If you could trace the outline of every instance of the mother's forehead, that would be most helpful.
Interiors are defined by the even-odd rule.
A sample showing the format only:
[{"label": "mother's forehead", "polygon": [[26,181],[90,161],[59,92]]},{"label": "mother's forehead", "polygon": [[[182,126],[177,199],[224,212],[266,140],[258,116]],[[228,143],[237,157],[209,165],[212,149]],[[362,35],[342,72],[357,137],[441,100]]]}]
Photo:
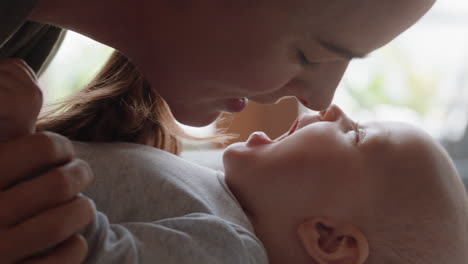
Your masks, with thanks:
[{"label": "mother's forehead", "polygon": [[343,1],[333,0],[329,1],[323,0],[308,1],[304,0],[295,0],[309,3],[304,9],[298,19],[303,19],[302,24],[308,26],[311,33],[314,37],[320,36],[322,40],[338,44],[355,50],[359,53],[367,53],[380,47],[387,43],[416,22],[433,4],[435,0],[351,0]]}]

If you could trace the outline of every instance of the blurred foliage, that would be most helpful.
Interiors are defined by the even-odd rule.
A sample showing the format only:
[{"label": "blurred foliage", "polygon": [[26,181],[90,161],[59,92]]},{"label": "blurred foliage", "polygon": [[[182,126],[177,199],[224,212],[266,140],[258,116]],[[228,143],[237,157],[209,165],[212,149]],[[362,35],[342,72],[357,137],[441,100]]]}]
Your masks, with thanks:
[{"label": "blurred foliage", "polygon": [[[391,106],[408,108],[413,110],[422,116],[427,115],[430,111],[437,96],[440,79],[438,76],[425,74],[415,69],[403,53],[397,48],[393,47],[384,50],[384,55],[388,64],[393,64],[393,67],[383,67],[375,72],[369,74],[366,87],[357,86],[348,80],[343,80],[343,85],[360,109],[374,110],[379,105],[391,105]],[[394,86],[395,82],[388,81],[397,76],[401,78],[395,78],[402,80],[397,84],[402,87],[390,87],[390,85]],[[401,93],[399,97],[392,96],[392,89],[398,89]],[[389,69],[393,69],[397,72],[388,72]]]}]

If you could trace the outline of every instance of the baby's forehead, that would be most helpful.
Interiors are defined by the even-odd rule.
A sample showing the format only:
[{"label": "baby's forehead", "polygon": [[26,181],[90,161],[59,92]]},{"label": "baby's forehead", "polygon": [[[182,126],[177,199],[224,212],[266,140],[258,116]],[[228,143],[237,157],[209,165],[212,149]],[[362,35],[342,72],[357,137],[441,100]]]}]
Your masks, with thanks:
[{"label": "baby's forehead", "polygon": [[445,192],[450,192],[450,188],[455,187],[457,188],[460,183],[458,174],[450,157],[441,144],[424,131],[411,125],[390,123],[389,131],[386,135],[385,143],[379,146],[385,146],[382,151],[373,156],[381,160],[373,164],[382,175],[387,178],[386,182],[393,182],[395,186],[400,185],[400,188],[404,188],[415,191],[429,192],[433,195],[444,195]]},{"label": "baby's forehead", "polygon": [[[388,182],[391,181],[405,183],[405,182],[422,181],[426,182],[442,180],[444,179],[434,179],[428,178],[434,170],[450,169],[450,159],[439,143],[435,141],[432,137],[422,130],[408,124],[391,122],[369,123],[367,129],[367,142],[362,143],[361,151],[364,157],[365,163],[369,170],[375,177],[386,178],[381,180]],[[424,174],[426,178],[423,180]]]},{"label": "baby's forehead", "polygon": [[413,151],[411,150],[422,149],[432,149],[434,146],[434,139],[424,131],[416,127],[406,123],[396,122],[369,122],[367,123],[362,123],[363,132],[364,136],[360,147],[366,151],[381,155],[390,152],[390,154],[401,153],[408,153]]}]

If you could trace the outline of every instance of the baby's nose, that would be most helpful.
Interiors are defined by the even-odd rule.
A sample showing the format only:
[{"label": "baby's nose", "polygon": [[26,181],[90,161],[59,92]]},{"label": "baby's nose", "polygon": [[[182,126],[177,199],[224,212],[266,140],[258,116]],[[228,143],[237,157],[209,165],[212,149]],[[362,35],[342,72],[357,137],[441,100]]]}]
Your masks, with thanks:
[{"label": "baby's nose", "polygon": [[327,109],[320,112],[320,116],[321,116],[323,121],[335,122],[336,121],[340,119],[342,115],[344,115],[343,111],[337,106],[333,104],[334,105],[329,106]]},{"label": "baby's nose", "polygon": [[342,127],[347,130],[352,129],[354,128],[354,124],[355,122],[346,115],[343,110],[336,105],[333,104],[326,110],[320,112],[323,121],[335,122],[339,122]]}]

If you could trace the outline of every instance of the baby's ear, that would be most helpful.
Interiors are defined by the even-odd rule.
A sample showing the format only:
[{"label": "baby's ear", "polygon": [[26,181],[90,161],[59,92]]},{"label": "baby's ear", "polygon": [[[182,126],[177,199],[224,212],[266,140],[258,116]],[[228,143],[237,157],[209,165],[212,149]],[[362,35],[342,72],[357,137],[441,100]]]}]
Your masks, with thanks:
[{"label": "baby's ear", "polygon": [[304,248],[311,257],[320,264],[363,264],[367,259],[369,255],[369,244],[366,236],[356,227],[350,224],[337,224],[335,221],[321,217],[314,217],[308,219],[298,227],[298,234]]}]

